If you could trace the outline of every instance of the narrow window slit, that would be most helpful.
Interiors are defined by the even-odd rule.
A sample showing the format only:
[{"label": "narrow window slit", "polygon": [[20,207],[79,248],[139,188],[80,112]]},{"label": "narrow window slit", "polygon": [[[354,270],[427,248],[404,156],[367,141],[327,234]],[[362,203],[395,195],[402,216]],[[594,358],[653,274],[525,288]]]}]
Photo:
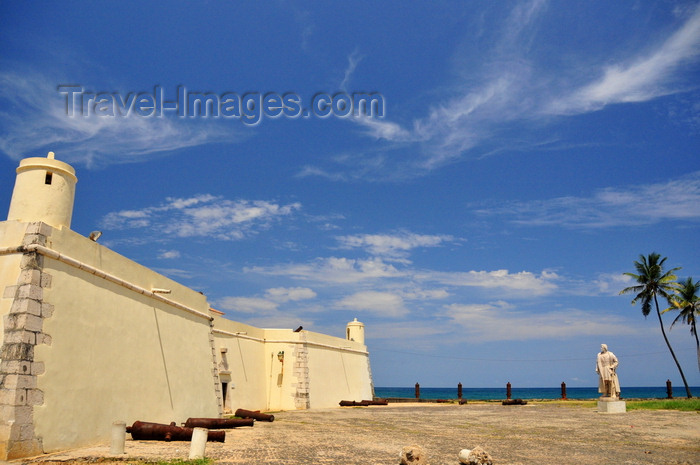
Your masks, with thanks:
[{"label": "narrow window slit", "polygon": [[52,173],[47,171],[45,179],[45,184],[50,185],[52,182]]}]

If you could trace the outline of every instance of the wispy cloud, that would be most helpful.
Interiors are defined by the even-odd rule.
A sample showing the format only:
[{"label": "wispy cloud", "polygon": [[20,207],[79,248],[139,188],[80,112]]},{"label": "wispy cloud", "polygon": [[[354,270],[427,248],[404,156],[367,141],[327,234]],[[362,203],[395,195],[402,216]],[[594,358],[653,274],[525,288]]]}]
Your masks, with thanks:
[{"label": "wispy cloud", "polygon": [[417,279],[436,282],[442,285],[461,287],[470,287],[488,289],[499,289],[512,295],[533,296],[549,295],[559,287],[555,282],[561,278],[556,273],[544,271],[539,274],[527,271],[512,273],[504,269],[491,271],[446,272],[438,271],[420,271],[415,274]]},{"label": "wispy cloud", "polygon": [[265,298],[255,297],[224,297],[215,302],[217,309],[225,310],[243,313],[252,313],[254,314],[275,312],[279,305],[278,303]]},{"label": "wispy cloud", "polygon": [[632,186],[625,188],[609,188],[597,190],[589,197],[562,197],[540,201],[518,202],[491,208],[480,208],[474,211],[480,215],[497,215],[502,216],[517,224],[537,226],[555,225],[572,228],[582,227],[589,228],[598,228],[633,225],[647,225],[669,220],[700,221],[700,170],[683,177],[662,183]]},{"label": "wispy cloud", "polygon": [[161,251],[161,252],[158,256],[158,258],[165,259],[171,259],[180,258],[181,254],[178,250],[169,250],[165,251]]},{"label": "wispy cloud", "polygon": [[162,233],[176,237],[214,237],[225,240],[237,240],[270,226],[273,221],[292,214],[302,207],[298,202],[285,205],[263,200],[231,200],[207,194],[186,198],[169,198],[162,204],[137,210],[124,210],[107,214],[102,220],[102,227],[110,229],[147,229],[155,233]]},{"label": "wispy cloud", "polygon": [[303,287],[294,287],[290,288],[278,287],[266,290],[263,296],[248,297],[238,296],[228,296],[217,300],[216,305],[218,309],[246,313],[267,313],[276,312],[281,304],[305,300],[314,299],[317,295],[312,289]]},{"label": "wispy cloud", "polygon": [[284,276],[295,279],[313,281],[326,284],[353,283],[384,278],[395,278],[405,275],[392,265],[384,262],[381,258],[361,259],[355,259],[332,257],[320,258],[308,263],[278,265],[269,267],[250,267],[245,269],[246,272],[278,276]]},{"label": "wispy cloud", "polygon": [[368,291],[361,291],[346,297],[336,302],[337,307],[359,311],[368,311],[375,315],[389,317],[396,317],[406,315],[408,311],[401,296],[390,292]]},{"label": "wispy cloud", "polygon": [[350,81],[353,74],[357,66],[364,57],[365,56],[361,55],[358,49],[355,49],[348,57],[348,65],[344,73],[344,77],[339,86],[340,89],[347,92],[347,86]]},{"label": "wispy cloud", "polygon": [[609,104],[646,101],[662,96],[686,90],[690,87],[696,87],[698,83],[679,82],[674,73],[679,67],[691,61],[695,61],[700,54],[700,7],[699,5],[683,26],[645,56],[631,58],[627,63],[619,63],[607,66],[603,70],[602,77],[585,85],[568,96],[550,102],[545,111],[558,114],[573,114],[598,110]]},{"label": "wispy cloud", "polygon": [[270,299],[279,302],[297,301],[311,299],[315,298],[318,295],[312,289],[305,287],[293,287],[289,288],[281,287],[267,289],[266,296]]},{"label": "wispy cloud", "polygon": [[461,327],[471,340],[482,342],[524,340],[563,339],[581,335],[594,336],[634,334],[636,330],[632,328],[621,318],[611,313],[600,314],[574,309],[569,309],[539,313],[520,311],[516,310],[507,302],[500,301],[484,304],[453,304],[445,306],[444,311],[446,316]]},{"label": "wispy cloud", "polygon": [[601,273],[597,278],[593,280],[593,286],[595,286],[600,294],[617,296],[622,289],[632,285],[632,279],[631,277],[620,272],[621,273]]},{"label": "wispy cloud", "polygon": [[161,117],[86,117],[78,114],[67,116],[65,97],[57,91],[58,82],[38,73],[0,72],[0,98],[3,103],[0,112],[0,122],[3,128],[0,138],[0,150],[15,160],[44,153],[48,150],[55,151],[63,161],[91,165],[105,165],[114,163],[135,162],[184,148],[218,142],[243,140],[244,134],[210,121],[198,122],[177,118]]},{"label": "wispy cloud", "polygon": [[[308,314],[317,311],[316,307],[313,302],[317,295],[312,289],[305,287],[278,287],[267,289],[262,295],[250,296],[227,296],[213,300],[213,306],[219,310],[230,312],[238,319],[255,326],[264,327],[295,327],[301,324],[307,328],[313,326],[313,320],[309,318]],[[312,301],[311,305],[305,302],[302,308],[296,305],[303,301]]]},{"label": "wispy cloud", "polygon": [[352,122],[363,126],[368,137],[385,142],[381,150],[356,154],[355,159],[363,161],[362,168],[331,158],[337,164],[335,168],[306,166],[304,175],[316,175],[343,181],[358,178],[401,178],[419,176],[467,156],[477,156],[509,149],[526,150],[536,147],[551,135],[528,135],[528,141],[512,133],[512,127],[550,127],[565,118],[600,110],[612,104],[649,101],[662,96],[681,93],[697,88],[697,84],[683,71],[688,64],[696,64],[700,55],[700,6],[693,9],[684,24],[665,38],[651,38],[624,56],[588,56],[579,60],[568,57],[563,61],[567,67],[554,74],[538,53],[531,52],[542,45],[537,42],[539,21],[548,11],[548,3],[542,0],[517,2],[500,26],[498,38],[484,54],[483,64],[469,72],[464,82],[446,83],[451,92],[440,101],[431,100],[424,116],[418,116],[409,122],[374,118],[349,118]]},{"label": "wispy cloud", "polygon": [[351,284],[359,285],[368,283],[375,290],[379,289],[384,290],[404,286],[410,289],[411,283],[434,283],[441,287],[430,291],[423,290],[411,296],[411,290],[404,293],[391,291],[408,298],[427,298],[434,299],[446,297],[447,292],[444,287],[464,288],[499,289],[503,292],[515,296],[539,296],[551,294],[557,289],[556,281],[561,279],[556,273],[545,271],[538,274],[527,271],[512,273],[507,270],[448,272],[434,270],[416,269],[406,265],[408,261],[389,264],[381,256],[367,259],[354,259],[334,257],[320,258],[308,263],[286,264],[267,267],[248,267],[245,272],[267,275],[282,276],[292,279],[315,282],[322,285]]},{"label": "wispy cloud", "polygon": [[394,257],[404,257],[413,249],[423,247],[436,247],[441,245],[445,242],[453,241],[454,237],[447,235],[424,235],[407,232],[401,232],[396,234],[368,234],[341,236],[336,237],[340,244],[340,247],[348,249],[359,248],[366,250],[369,254],[376,255]]}]

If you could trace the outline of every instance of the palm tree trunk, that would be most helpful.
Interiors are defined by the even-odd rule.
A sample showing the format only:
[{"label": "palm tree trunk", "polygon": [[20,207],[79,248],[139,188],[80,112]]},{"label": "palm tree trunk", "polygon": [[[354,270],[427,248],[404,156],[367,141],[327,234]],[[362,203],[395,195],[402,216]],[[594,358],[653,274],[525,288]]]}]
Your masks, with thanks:
[{"label": "palm tree trunk", "polygon": [[692,398],[692,395],[685,377],[681,367],[678,361],[667,337],[665,331],[659,308],[658,301],[656,295],[654,295],[654,299],[658,318],[660,323],[662,334],[669,350],[676,364],[682,378],[687,394],[687,398]]},{"label": "palm tree trunk", "polygon": [[696,341],[696,347],[698,363],[698,368],[700,372],[700,342],[698,338],[697,330],[695,320],[693,320],[692,323],[693,334],[694,334]]}]

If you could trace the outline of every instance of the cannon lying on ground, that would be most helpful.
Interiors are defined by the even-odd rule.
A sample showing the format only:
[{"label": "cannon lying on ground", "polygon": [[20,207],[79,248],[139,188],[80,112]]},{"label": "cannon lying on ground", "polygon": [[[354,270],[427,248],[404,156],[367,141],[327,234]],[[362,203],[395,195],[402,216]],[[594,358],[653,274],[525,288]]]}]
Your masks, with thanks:
[{"label": "cannon lying on ground", "polygon": [[191,428],[200,427],[210,429],[226,429],[247,426],[254,427],[254,419],[250,418],[242,419],[201,418],[200,418],[188,418],[184,425],[187,428]]},{"label": "cannon lying on ground", "polygon": [[[132,426],[126,426],[126,432],[131,434],[133,440],[150,440],[173,441],[191,441],[193,432],[193,428],[183,427],[177,427],[174,421],[169,425],[154,423],[135,421]],[[207,441],[225,442],[225,431],[209,431]]]},{"label": "cannon lying on ground", "polygon": [[508,399],[503,401],[502,400],[502,405],[527,405],[527,401],[525,401],[521,399]]},{"label": "cannon lying on ground", "polygon": [[234,415],[238,417],[245,418],[251,418],[260,421],[268,421],[270,422],[274,421],[274,415],[269,414],[265,414],[258,411],[252,411],[238,408],[235,412]]},{"label": "cannon lying on ground", "polygon": [[351,401],[343,400],[339,402],[339,406],[359,406],[382,405],[388,405],[388,401],[380,399],[376,400],[369,400],[355,401]]}]

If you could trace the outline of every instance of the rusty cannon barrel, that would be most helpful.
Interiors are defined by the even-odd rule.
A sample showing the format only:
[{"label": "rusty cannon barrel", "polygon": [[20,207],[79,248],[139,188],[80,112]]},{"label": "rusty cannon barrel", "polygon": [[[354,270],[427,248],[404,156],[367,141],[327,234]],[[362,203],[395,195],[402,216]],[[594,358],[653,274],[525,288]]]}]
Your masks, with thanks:
[{"label": "rusty cannon barrel", "polygon": [[372,400],[364,400],[361,402],[365,402],[369,405],[378,406],[383,406],[388,405],[388,401],[384,399],[376,399]]},{"label": "rusty cannon barrel", "polygon": [[373,403],[376,401],[365,400],[359,401],[355,401],[341,400],[339,403],[340,406],[362,406],[364,407],[372,405],[382,405],[380,404]]},{"label": "rusty cannon barrel", "polygon": [[251,418],[241,419],[232,419],[210,418],[188,418],[184,425],[187,428],[193,428],[198,427],[210,429],[227,429],[248,426],[253,427],[255,420]]},{"label": "rusty cannon barrel", "polygon": [[502,405],[527,405],[528,402],[518,398],[516,399],[509,399],[502,401]]},{"label": "rusty cannon barrel", "polygon": [[[193,428],[179,427],[173,422],[169,425],[147,422],[135,421],[132,426],[126,427],[126,432],[131,434],[133,440],[148,440],[173,441],[191,441],[193,432]],[[208,431],[207,441],[225,442],[225,431]]]},{"label": "rusty cannon barrel", "polygon": [[369,405],[368,401],[355,401],[341,400],[339,403],[340,406],[346,406],[344,407],[351,406],[367,406]]},{"label": "rusty cannon barrel", "polygon": [[252,411],[238,408],[235,412],[234,415],[238,417],[245,418],[251,418],[260,421],[265,421],[274,422],[274,415],[262,413],[258,411]]},{"label": "rusty cannon barrel", "polygon": [[339,403],[340,406],[364,406],[362,407],[371,406],[379,406],[388,405],[388,401],[383,399],[377,399],[375,400],[367,400],[357,401],[341,400]]}]

